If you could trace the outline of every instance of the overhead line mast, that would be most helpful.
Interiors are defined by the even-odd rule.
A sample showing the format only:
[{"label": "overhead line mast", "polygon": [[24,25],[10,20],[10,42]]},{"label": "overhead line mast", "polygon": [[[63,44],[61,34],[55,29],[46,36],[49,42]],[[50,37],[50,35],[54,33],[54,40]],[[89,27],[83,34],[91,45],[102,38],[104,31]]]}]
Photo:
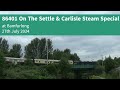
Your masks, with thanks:
[{"label": "overhead line mast", "polygon": [[47,55],[47,65],[48,63],[48,39],[46,39],[46,43]]}]

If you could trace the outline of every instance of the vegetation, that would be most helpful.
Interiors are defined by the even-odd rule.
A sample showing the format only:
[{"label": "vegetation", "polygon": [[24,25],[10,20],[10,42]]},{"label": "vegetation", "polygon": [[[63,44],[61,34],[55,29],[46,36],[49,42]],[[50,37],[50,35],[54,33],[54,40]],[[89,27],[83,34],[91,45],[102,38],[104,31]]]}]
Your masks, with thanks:
[{"label": "vegetation", "polygon": [[12,48],[9,53],[9,57],[13,57],[18,58],[22,57],[22,52],[21,45],[19,44],[14,44],[12,47]]},{"label": "vegetation", "polygon": [[46,42],[48,42],[48,51],[49,59],[53,58],[52,57],[51,53],[52,53],[53,48],[52,47],[52,41],[50,39],[46,40],[45,38],[40,39],[36,38],[32,40],[31,43],[28,44],[25,48],[25,56],[26,58],[30,58],[35,59],[35,58],[40,59],[38,58],[42,59],[46,59],[47,55],[46,53],[47,51],[47,47]]},{"label": "vegetation", "polygon": [[3,77],[3,74],[5,66],[5,61],[4,56],[2,52],[0,52],[0,79],[4,78]]},{"label": "vegetation", "polygon": [[[7,40],[0,38],[0,78],[9,79],[64,79],[70,79],[74,78],[74,74],[71,70],[71,66],[69,65],[68,60],[73,59],[75,60],[76,56],[78,59],[76,60],[80,60],[80,58],[76,55],[78,54],[71,54],[70,49],[66,49],[62,51],[61,51],[58,49],[53,50],[53,48],[52,41],[50,39],[42,38],[43,39],[36,38],[32,40],[29,44],[25,46],[25,56],[23,56],[27,58],[27,60],[22,64],[23,63],[15,65],[11,63],[6,63],[4,57],[8,56],[11,57],[19,58],[22,57],[22,49],[20,44],[14,44],[11,49],[9,49],[9,45],[7,41]],[[54,59],[61,60],[59,64],[42,65],[38,65],[34,64],[34,59],[46,59],[47,55],[47,49],[48,49],[48,53],[49,59]],[[48,42],[48,48],[47,47],[46,42]],[[32,59],[33,59],[33,61],[29,60]],[[72,59],[71,57],[72,55]]]},{"label": "vegetation", "polygon": [[69,76],[72,77],[70,76],[72,72],[71,71],[71,67],[69,63],[68,62],[68,58],[63,55],[60,62],[59,63],[60,74],[62,79],[70,78],[69,77]]},{"label": "vegetation", "polygon": [[[23,57],[21,44],[14,44],[10,50],[9,47],[8,41],[2,38],[0,38],[0,79],[77,79],[87,78],[92,79],[120,79],[120,57],[118,57],[112,58],[111,56],[107,57],[103,60],[98,60],[96,61],[97,63],[93,70],[91,71],[85,71],[80,70],[79,72],[75,73],[72,69],[72,64],[71,66],[68,62],[68,60],[73,60],[73,62],[78,61],[80,61],[80,59],[76,53],[71,53],[71,50],[67,48],[65,50],[53,49],[52,41],[50,39],[42,38],[43,39],[36,38],[32,40],[29,44],[25,46],[25,55],[24,57],[28,59],[22,64],[21,64],[13,65],[15,64],[5,62],[4,56],[5,57],[9,56],[10,57],[14,57],[18,58]],[[46,59],[47,57],[47,48],[48,50],[48,59],[52,59],[59,60],[61,61],[57,64],[43,65],[37,65],[34,63],[34,59]],[[33,59],[33,61],[29,60],[32,59]],[[47,44],[45,43],[48,42]],[[48,49],[47,47],[48,44]]]},{"label": "vegetation", "polygon": [[8,51],[9,47],[8,42],[6,39],[0,38],[0,52],[2,52],[6,57],[8,55]]},{"label": "vegetation", "polygon": [[[70,65],[66,66],[65,62],[66,63],[65,61],[63,65],[62,62],[64,61],[61,61],[61,64],[57,64],[43,65],[44,66],[40,65],[36,65],[31,62],[28,62],[29,60],[27,62],[21,65],[17,64],[19,65],[9,64],[7,64],[5,69],[3,70],[5,71],[0,72],[1,73],[3,74],[0,74],[2,77],[0,78],[9,79],[64,79],[62,78],[67,79],[69,79],[74,78],[73,73],[68,71],[66,71],[72,68],[67,67]],[[65,70],[63,70],[63,66],[65,69]],[[2,67],[1,67],[2,69],[1,70],[4,68]]]},{"label": "vegetation", "polygon": [[112,59],[110,55],[109,57],[107,57],[103,60],[99,60],[97,61],[97,65],[96,65],[94,73],[93,78],[101,78],[99,77],[106,79],[120,79],[120,57],[116,58],[118,57],[113,58]]}]

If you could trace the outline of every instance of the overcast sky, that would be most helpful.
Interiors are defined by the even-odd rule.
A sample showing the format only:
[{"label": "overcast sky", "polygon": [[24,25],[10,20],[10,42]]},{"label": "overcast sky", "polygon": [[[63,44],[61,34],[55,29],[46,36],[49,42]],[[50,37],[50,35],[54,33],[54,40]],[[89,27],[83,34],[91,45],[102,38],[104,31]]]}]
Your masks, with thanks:
[{"label": "overcast sky", "polygon": [[[104,36],[95,36],[90,35],[92,36],[0,36],[8,40],[8,41],[10,45],[10,48],[13,44],[18,43],[22,45],[22,49],[24,50],[24,46],[28,44],[33,39],[36,37],[41,38],[45,37],[50,38],[53,42],[53,47],[54,49],[59,48],[57,49],[64,50],[66,48],[72,49],[71,50],[72,53],[77,53],[81,59],[82,61],[93,60],[91,61],[97,60],[102,58],[102,54],[104,57],[110,55],[113,57],[119,57],[120,55],[120,36],[112,36],[108,35]],[[70,12],[64,11],[32,11],[0,11],[0,14],[119,14],[120,12],[118,11],[68,11]]]}]

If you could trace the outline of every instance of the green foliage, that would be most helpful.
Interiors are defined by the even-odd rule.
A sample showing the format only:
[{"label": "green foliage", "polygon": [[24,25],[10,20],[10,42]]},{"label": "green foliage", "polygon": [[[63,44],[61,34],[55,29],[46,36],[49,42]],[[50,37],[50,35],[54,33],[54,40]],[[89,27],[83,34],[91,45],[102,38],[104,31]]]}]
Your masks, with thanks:
[{"label": "green foliage", "polygon": [[91,79],[106,79],[104,77],[98,76],[93,75],[92,77],[91,75]]},{"label": "green foliage", "polygon": [[57,75],[59,70],[58,71],[57,65],[53,64],[50,64],[46,66],[46,70],[47,70],[49,74],[57,76],[55,75]]},{"label": "green foliage", "polygon": [[70,60],[73,60],[73,62],[76,61],[80,61],[80,59],[78,55],[76,53],[72,54],[71,53],[70,49],[66,49],[63,51],[58,50],[60,49],[55,49],[53,52],[53,59],[60,60],[63,55],[65,55],[66,58]]},{"label": "green foliage", "polygon": [[34,65],[33,61],[29,59],[28,59],[24,61],[24,64],[27,65],[31,66]]},{"label": "green foliage", "polygon": [[9,69],[6,69],[4,73],[5,79],[51,79],[55,78],[55,77],[49,74],[48,73],[46,70],[47,69],[42,68],[39,66],[31,66],[31,67],[27,65],[28,66],[24,65],[16,65],[18,66],[7,68]]},{"label": "green foliage", "polygon": [[[71,70],[71,65],[69,65],[68,60],[71,59],[71,55],[72,55],[70,49],[66,49],[63,51],[59,51],[61,50],[57,49],[53,51],[53,47],[52,42],[50,39],[42,38],[43,39],[36,38],[32,40],[29,44],[25,46],[25,58],[27,58],[27,60],[23,63],[25,64],[19,64],[15,65],[11,63],[5,63],[4,60],[5,62],[4,56],[14,57],[19,58],[22,56],[21,51],[22,51],[21,46],[20,44],[14,44],[10,50],[9,52],[8,50],[9,48],[8,41],[4,39],[0,38],[0,78],[11,79],[47,79],[66,78],[70,79],[74,78],[74,74]],[[46,59],[47,55],[47,49],[48,51],[49,60],[50,59],[55,59],[60,60],[60,63],[58,64],[53,64],[45,66],[38,65],[38,66],[33,63],[34,59],[40,58],[45,59]],[[73,54],[73,58],[72,59],[77,60],[78,58],[77,54]],[[47,42],[48,44],[48,49],[47,47]],[[32,58],[33,60],[33,61],[31,60]]]},{"label": "green foliage", "polygon": [[68,78],[68,74],[71,70],[71,67],[69,63],[68,64],[68,60],[65,56],[67,55],[64,54],[61,59],[59,63],[60,72],[62,79],[67,79]]},{"label": "green foliage", "polygon": [[64,53],[70,54],[71,52],[71,50],[67,48],[67,49],[64,50]]},{"label": "green foliage", "polygon": [[113,69],[116,68],[116,63],[110,56],[104,60],[105,70],[107,73]]},{"label": "green foliage", "polygon": [[39,53],[37,52],[40,52],[40,40],[37,38],[36,38],[32,40],[31,43],[28,44],[25,48],[25,56],[26,58],[30,58],[34,59],[39,57]]},{"label": "green foliage", "polygon": [[75,74],[73,72],[69,72],[67,75],[67,78],[70,79],[75,79]]},{"label": "green foliage", "polygon": [[75,53],[73,55],[72,53],[70,59],[73,60],[73,64],[75,61],[80,61],[80,60],[79,56]]},{"label": "green foliage", "polygon": [[116,61],[116,66],[119,67],[120,65],[120,57],[117,58],[116,56],[114,59],[115,63]]},{"label": "green foliage", "polygon": [[3,73],[5,66],[5,61],[4,56],[2,52],[0,52],[0,79],[3,78]]},{"label": "green foliage", "polygon": [[52,49],[53,45],[52,47],[52,41],[50,39],[46,40],[46,38],[43,38],[41,39],[36,38],[32,40],[31,43],[28,44],[25,48],[25,57],[27,58],[38,59],[36,58],[40,59],[38,58],[42,59],[46,59],[47,55],[47,51],[46,42],[48,42],[48,52],[49,58],[52,58],[52,53],[53,47]]},{"label": "green foliage", "polygon": [[96,66],[94,71],[96,75],[99,75],[105,72],[105,67],[100,65],[98,65]]},{"label": "green foliage", "polygon": [[64,50],[64,54],[66,54],[66,59],[67,57],[69,61],[71,58],[71,50],[67,48],[67,49]]},{"label": "green foliage", "polygon": [[58,49],[55,49],[53,52],[53,59],[58,60],[60,60],[63,53],[63,52]]},{"label": "green foliage", "polygon": [[9,56],[12,57],[18,58],[22,57],[22,53],[20,52],[22,52],[21,45],[19,44],[14,44],[12,47],[12,48],[9,53]]},{"label": "green foliage", "polygon": [[99,65],[103,66],[103,62],[105,61],[101,60],[98,60],[97,63],[97,65]]},{"label": "green foliage", "polygon": [[110,72],[109,79],[120,79],[120,72],[112,72],[111,74]]},{"label": "green foliage", "polygon": [[[53,49],[52,40],[48,39],[47,38],[48,48],[48,55],[49,57],[47,58],[52,59],[52,55]],[[47,55],[43,57],[45,58],[43,59],[46,59]],[[46,47],[46,54],[47,52],[47,45]]]},{"label": "green foliage", "polygon": [[[51,59],[60,60],[63,54],[66,54],[66,58],[68,58],[70,60],[77,61],[81,60],[80,59],[76,53],[72,54],[71,53],[70,49],[68,49],[68,48],[63,51],[58,50],[60,49],[55,49],[53,52],[53,48],[52,41],[50,39],[42,38],[43,39],[36,38],[32,40],[29,44],[25,46],[25,58],[29,58],[33,59],[33,60],[38,58],[39,59],[46,59],[47,57],[47,49],[48,51],[48,58]],[[48,46],[48,48],[46,47]],[[47,44],[48,42],[48,45]]]},{"label": "green foliage", "polygon": [[2,52],[6,57],[8,55],[8,51],[9,47],[8,42],[6,39],[0,38],[0,52]]},{"label": "green foliage", "polygon": [[108,73],[106,74],[106,78],[109,79],[120,79],[120,67],[119,67],[117,68],[116,68],[112,70]]}]

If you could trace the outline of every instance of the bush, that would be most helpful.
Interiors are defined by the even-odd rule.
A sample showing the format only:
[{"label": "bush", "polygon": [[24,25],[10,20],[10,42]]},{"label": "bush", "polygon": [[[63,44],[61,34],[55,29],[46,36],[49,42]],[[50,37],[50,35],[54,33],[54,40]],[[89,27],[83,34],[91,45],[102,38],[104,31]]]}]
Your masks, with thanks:
[{"label": "bush", "polygon": [[63,79],[68,79],[68,73],[71,72],[71,65],[68,63],[68,59],[64,57],[62,57],[60,62],[59,63],[60,72],[62,80]]},{"label": "bush", "polygon": [[46,70],[47,70],[49,74],[57,76],[55,75],[57,75],[59,70],[57,68],[55,64],[51,64],[47,66],[46,65]]},{"label": "bush", "polygon": [[5,61],[3,53],[0,52],[0,77],[2,80],[3,77],[3,75],[4,71],[3,73],[5,66]]},{"label": "bush", "polygon": [[26,60],[25,60],[24,64],[27,65],[34,65],[33,61],[29,59],[28,59]]},{"label": "bush", "polygon": [[68,72],[67,78],[70,79],[74,79],[75,77],[74,73],[70,72],[69,74]]},{"label": "bush", "polygon": [[50,75],[45,68],[41,68],[41,70],[39,66],[34,66],[36,65],[32,66],[28,66],[24,65],[25,66],[21,65],[16,65],[16,67],[11,67],[5,70],[4,76],[5,74],[5,79],[51,79],[56,77],[54,75]]},{"label": "bush", "polygon": [[105,67],[100,65],[99,65],[95,67],[94,73],[97,75],[101,74],[105,72]]}]

